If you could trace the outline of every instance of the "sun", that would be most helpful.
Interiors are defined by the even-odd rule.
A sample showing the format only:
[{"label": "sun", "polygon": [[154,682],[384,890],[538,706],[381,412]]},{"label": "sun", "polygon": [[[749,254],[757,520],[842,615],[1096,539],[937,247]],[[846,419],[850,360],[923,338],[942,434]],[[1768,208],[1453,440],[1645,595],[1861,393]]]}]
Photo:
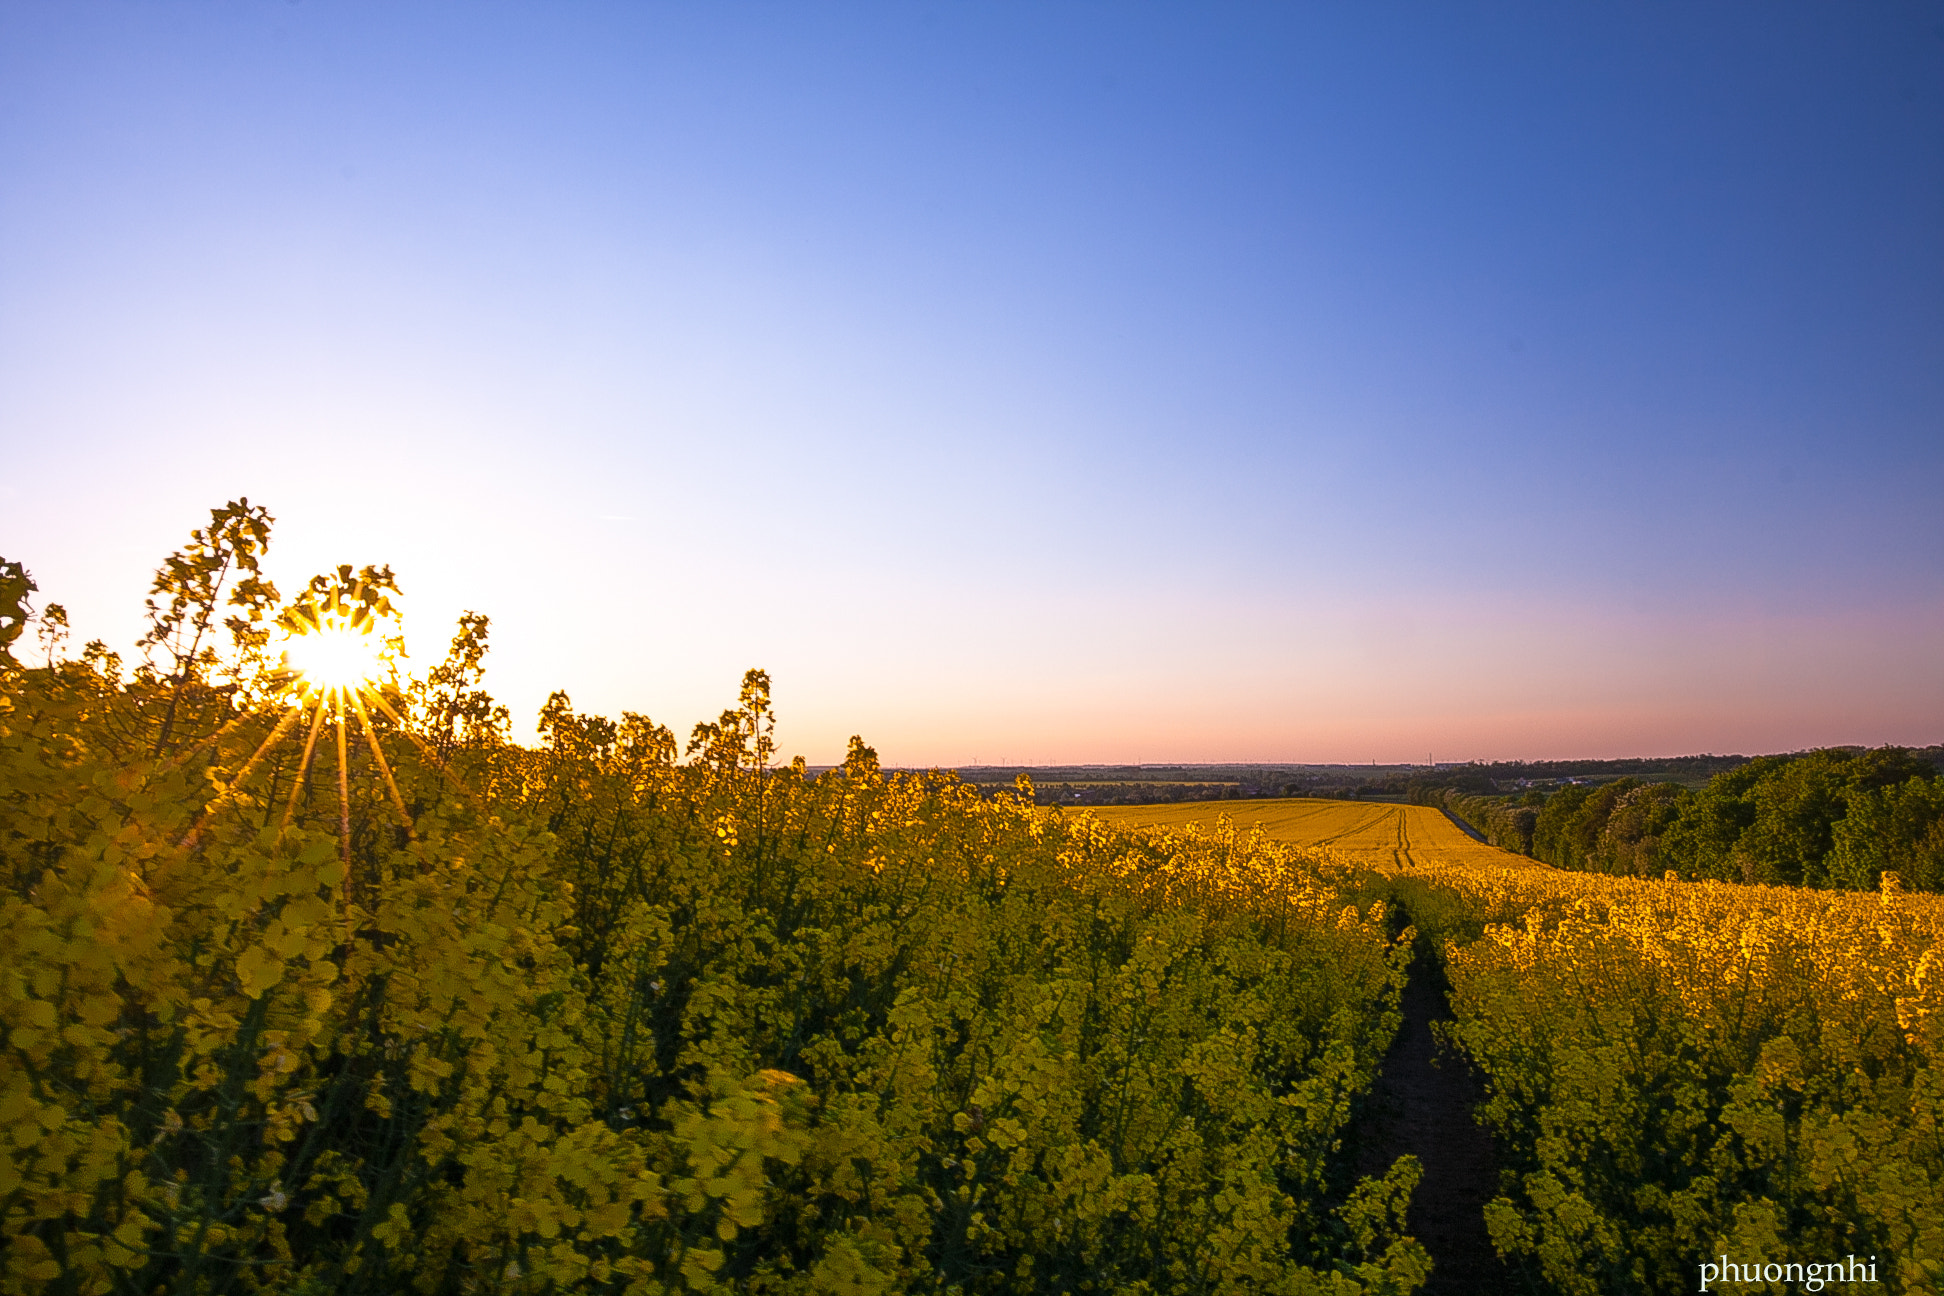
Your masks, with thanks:
[{"label": "sun", "polygon": [[303,595],[277,613],[278,638],[272,646],[281,660],[267,671],[268,697],[285,704],[282,718],[182,839],[184,849],[192,847],[213,815],[222,807],[240,800],[240,788],[267,755],[308,717],[302,756],[277,834],[280,841],[306,792],[320,738],[329,729],[336,755],[340,855],[348,870],[351,862],[350,731],[354,724],[408,837],[414,835],[413,816],[400,791],[373,719],[374,712],[393,726],[391,732],[436,757],[391,702],[403,702],[397,687],[397,659],[405,653],[399,617],[390,597],[398,592],[390,567],[357,570],[342,564],[335,573],[313,577]]},{"label": "sun", "polygon": [[310,694],[367,689],[383,672],[384,641],[369,630],[361,631],[347,627],[327,626],[308,633],[291,636],[286,643],[284,655],[289,667],[301,681],[300,691]]},{"label": "sun", "polygon": [[369,569],[356,574],[346,565],[333,576],[315,577],[303,595],[279,613],[281,663],[273,673],[279,691],[296,707],[333,701],[338,709],[356,705],[360,697],[381,702],[386,684],[395,674],[395,659],[402,650],[397,613],[388,595],[396,592],[388,569]]}]

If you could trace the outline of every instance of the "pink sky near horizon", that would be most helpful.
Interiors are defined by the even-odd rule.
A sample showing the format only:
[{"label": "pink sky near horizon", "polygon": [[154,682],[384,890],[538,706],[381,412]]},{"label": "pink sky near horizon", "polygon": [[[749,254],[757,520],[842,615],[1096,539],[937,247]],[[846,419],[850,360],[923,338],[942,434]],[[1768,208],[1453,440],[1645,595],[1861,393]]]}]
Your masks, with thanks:
[{"label": "pink sky near horizon", "polygon": [[[419,526],[368,501],[334,506],[328,479],[280,514],[267,570],[287,593],[337,562],[390,562],[399,573],[413,673],[435,663],[461,610],[481,610],[494,619],[486,686],[511,708],[523,739],[548,691],[566,689],[582,713],[644,712],[679,732],[733,704],[743,668],[771,672],[783,754],[834,764],[857,732],[891,765],[1288,762],[1344,763],[1595,758],[1790,751],[1828,745],[1929,745],[1944,740],[1944,607],[1859,606],[1791,611],[1752,599],[1713,611],[1630,609],[1504,594],[1318,588],[1307,600],[1251,601],[1219,582],[1151,590],[1020,581],[923,584],[916,574],[887,582],[855,569],[723,599],[714,567],[625,589],[626,562],[566,543],[548,552],[541,529],[455,512]],[[48,600],[66,603],[79,641],[98,635],[126,651],[140,632],[140,603],[156,560],[187,534],[155,500],[116,523],[102,524],[86,552],[54,546],[52,563],[22,551]]]}]

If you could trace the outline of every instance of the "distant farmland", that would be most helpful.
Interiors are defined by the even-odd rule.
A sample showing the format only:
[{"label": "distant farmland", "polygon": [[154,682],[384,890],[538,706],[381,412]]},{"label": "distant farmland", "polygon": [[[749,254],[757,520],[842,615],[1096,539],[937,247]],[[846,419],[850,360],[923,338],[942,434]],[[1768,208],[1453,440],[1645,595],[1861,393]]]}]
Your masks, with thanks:
[{"label": "distant farmland", "polygon": [[1163,805],[1090,807],[1088,812],[1117,827],[1182,829],[1194,824],[1210,830],[1225,816],[1240,830],[1259,828],[1271,839],[1304,848],[1326,848],[1355,858],[1358,862],[1385,867],[1475,864],[1517,868],[1535,868],[1533,861],[1474,840],[1440,810],[1425,806],[1289,798],[1240,802],[1197,802]]}]

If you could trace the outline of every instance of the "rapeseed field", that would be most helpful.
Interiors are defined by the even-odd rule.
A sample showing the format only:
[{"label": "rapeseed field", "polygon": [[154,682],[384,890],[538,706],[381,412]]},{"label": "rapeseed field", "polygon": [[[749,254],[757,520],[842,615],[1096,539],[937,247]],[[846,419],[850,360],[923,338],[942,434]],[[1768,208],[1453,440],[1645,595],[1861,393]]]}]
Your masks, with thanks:
[{"label": "rapeseed field", "polygon": [[[1392,898],[1438,943],[1455,1015],[1445,1036],[1483,1072],[1489,1093],[1481,1115],[1494,1131],[1504,1164],[1502,1191],[1486,1212],[1493,1242],[1550,1292],[1695,1291],[1702,1261],[1811,1265],[1863,1256],[1886,1291],[1937,1292],[1944,1277],[1944,896],[1906,893],[1893,872],[1876,894],[1608,876],[1561,870],[1477,842],[1432,807],[1289,800],[1093,810],[1109,822],[1189,831],[1241,828],[1390,878]],[[1798,1281],[1752,1281],[1738,1290],[1805,1290]]]},{"label": "rapeseed field", "polygon": [[556,693],[527,748],[481,685],[489,622],[468,613],[442,662],[420,679],[401,671],[390,570],[338,568],[286,601],[259,572],[268,516],[238,500],[159,570],[140,662],[93,643],[74,656],[23,568],[0,563],[0,1286],[6,1293],[1287,1293],[1410,1293],[1433,1263],[1405,1226],[1416,1158],[1358,1175],[1359,1114],[1399,1025],[1399,994],[1425,941],[1455,1012],[1442,1036],[1482,1072],[1502,1177],[1484,1219],[1494,1244],[1535,1290],[1570,1293],[1693,1291],[1703,1269],[1863,1260],[1891,1293],[1935,1292],[1944,1277],[1944,905],[1887,877],[1871,895],[1565,873],[1480,844],[1428,807],[1305,801],[1068,811],[1035,809],[1029,785],[991,799],[948,774],[888,774],[862,739],[826,773],[776,759],[769,679],[749,671],[734,705],[681,741],[644,715],[585,716]]},{"label": "rapeseed field", "polygon": [[338,569],[286,602],[256,572],[268,522],[243,501],[217,513],[159,573],[146,654],[132,669],[101,644],[69,657],[25,570],[6,567],[0,601],[0,1287],[7,1293],[965,1292],[1404,1293],[1421,1285],[1430,1261],[1401,1223],[1419,1168],[1406,1156],[1373,1179],[1356,1176],[1350,1124],[1393,1036],[1410,945],[1366,873],[1234,834],[1170,843],[1088,822],[1047,822],[1025,791],[990,801],[948,775],[887,775],[864,742],[821,777],[774,760],[768,678],[750,671],[735,706],[678,741],[646,716],[584,716],[556,694],[531,749],[507,741],[505,713],[479,687],[489,624],[469,614],[443,663],[419,680],[398,673],[390,571]]},{"label": "rapeseed field", "polygon": [[1091,808],[1088,812],[1117,827],[1182,829],[1192,825],[1210,830],[1225,820],[1241,831],[1258,831],[1270,839],[1310,851],[1325,850],[1367,866],[1421,871],[1455,867],[1511,868],[1543,867],[1526,858],[1477,842],[1441,812],[1427,806],[1301,798]]}]

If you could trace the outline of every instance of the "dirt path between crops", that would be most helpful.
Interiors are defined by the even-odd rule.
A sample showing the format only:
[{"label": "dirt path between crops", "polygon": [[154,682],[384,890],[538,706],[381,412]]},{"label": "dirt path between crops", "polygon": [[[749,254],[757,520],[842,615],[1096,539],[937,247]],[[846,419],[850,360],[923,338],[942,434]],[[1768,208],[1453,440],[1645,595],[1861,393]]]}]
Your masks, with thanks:
[{"label": "dirt path between crops", "polygon": [[1462,1058],[1438,1047],[1429,1026],[1452,1016],[1434,956],[1421,946],[1402,997],[1403,1023],[1374,1088],[1358,1166],[1363,1174],[1382,1174],[1400,1154],[1416,1154],[1425,1169],[1408,1214],[1408,1230],[1426,1247],[1436,1264],[1423,1296],[1480,1296],[1515,1291],[1514,1281],[1490,1243],[1481,1210],[1497,1192],[1497,1164],[1491,1137],[1472,1117],[1482,1096],[1476,1076]]}]

